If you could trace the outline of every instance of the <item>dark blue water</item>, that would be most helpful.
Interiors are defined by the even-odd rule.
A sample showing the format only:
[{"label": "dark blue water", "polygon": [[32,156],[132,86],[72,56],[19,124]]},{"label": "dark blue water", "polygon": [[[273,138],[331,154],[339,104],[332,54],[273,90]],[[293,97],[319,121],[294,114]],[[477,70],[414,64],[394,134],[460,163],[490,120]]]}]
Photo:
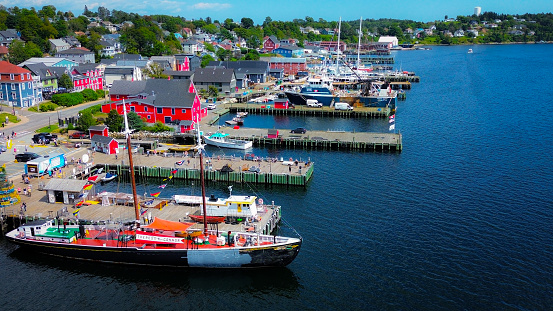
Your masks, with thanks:
[{"label": "dark blue water", "polygon": [[[422,82],[408,92],[408,100],[399,104],[396,129],[403,133],[404,149],[402,154],[260,149],[252,152],[262,155],[309,158],[317,163],[315,173],[307,188],[234,185],[234,193],[257,193],[284,206],[284,217],[303,235],[304,243],[298,258],[286,269],[239,271],[175,271],[127,268],[76,262],[32,256],[0,242],[0,277],[4,282],[0,297],[3,310],[35,310],[47,302],[47,309],[128,310],[219,310],[383,310],[550,310],[553,305],[553,169],[552,135],[553,111],[550,73],[553,66],[553,45],[509,45],[505,46],[473,46],[474,54],[467,54],[468,47],[436,47],[428,51],[402,51],[395,54],[398,65],[421,76]],[[200,193],[197,185],[175,184],[167,187],[163,193]],[[280,128],[308,127],[308,123],[335,124],[336,120],[305,120],[287,119],[288,125]],[[207,192],[223,195],[227,189],[225,184],[210,184]],[[369,129],[374,125],[357,124],[358,120],[345,120],[342,126]],[[153,191],[157,185],[140,184],[139,191]]]}]

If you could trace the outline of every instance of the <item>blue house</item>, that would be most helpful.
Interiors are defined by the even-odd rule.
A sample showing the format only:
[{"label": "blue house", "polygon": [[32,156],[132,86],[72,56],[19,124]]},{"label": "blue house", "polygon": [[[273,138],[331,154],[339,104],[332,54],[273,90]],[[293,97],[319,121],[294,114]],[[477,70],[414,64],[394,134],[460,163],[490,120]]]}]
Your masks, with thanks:
[{"label": "blue house", "polygon": [[303,57],[304,53],[304,49],[296,46],[281,46],[273,50],[273,53],[281,55],[285,57]]},{"label": "blue house", "polygon": [[5,102],[8,106],[19,107],[29,107],[39,102],[38,101],[36,91],[31,73],[31,71],[12,64],[7,61],[0,61],[0,102]]}]

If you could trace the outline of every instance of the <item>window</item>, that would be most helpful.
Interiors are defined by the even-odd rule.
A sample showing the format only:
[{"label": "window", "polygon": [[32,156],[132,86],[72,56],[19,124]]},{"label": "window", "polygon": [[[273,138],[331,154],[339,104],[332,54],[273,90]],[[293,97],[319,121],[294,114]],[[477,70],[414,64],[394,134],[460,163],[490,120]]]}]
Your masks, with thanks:
[{"label": "window", "polygon": [[163,109],[161,108],[157,108],[157,112],[158,114],[162,114],[163,113]]},{"label": "window", "polygon": [[11,89],[13,90],[17,89],[16,88],[14,83],[11,83]]},{"label": "window", "polygon": [[151,119],[151,115],[149,115],[148,114],[147,119]]},{"label": "window", "polygon": [[147,112],[148,111],[148,107],[146,105],[144,108],[144,112]]},{"label": "window", "polygon": [[10,80],[14,80],[14,74],[10,74]]},{"label": "window", "polygon": [[17,99],[17,93],[16,92],[12,92],[11,95],[12,99],[15,100]]},{"label": "window", "polygon": [[25,78],[23,77],[26,75],[22,74],[20,76],[21,81],[22,79],[22,82]]},{"label": "window", "polygon": [[171,114],[174,115],[175,115],[175,110],[173,107],[171,110]]},{"label": "window", "polygon": [[31,79],[29,72],[27,75],[27,79]]},{"label": "window", "polygon": [[185,114],[186,113],[186,109],[183,109],[182,108],[181,113]]},{"label": "window", "polygon": [[130,109],[131,112],[135,112],[135,106],[131,106]]},{"label": "window", "polygon": [[1,93],[0,93],[0,99],[2,99],[3,101],[4,97],[3,95],[5,94]]},{"label": "window", "polygon": [[31,89],[32,87],[32,83],[30,82],[28,82],[28,88]]},{"label": "window", "polygon": [[25,83],[22,83],[21,86],[22,86],[22,90],[25,90]]}]

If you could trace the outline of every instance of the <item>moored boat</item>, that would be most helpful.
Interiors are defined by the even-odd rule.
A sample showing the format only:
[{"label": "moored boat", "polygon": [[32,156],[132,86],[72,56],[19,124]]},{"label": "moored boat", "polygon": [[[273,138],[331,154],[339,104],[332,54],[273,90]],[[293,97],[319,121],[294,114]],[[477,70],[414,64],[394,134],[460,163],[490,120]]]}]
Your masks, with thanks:
[{"label": "moored boat", "polygon": [[215,133],[209,136],[204,136],[204,140],[207,145],[210,145],[223,148],[239,149],[243,150],[251,148],[253,146],[253,142],[251,141],[240,140],[232,139],[228,138],[229,134],[219,133]]},{"label": "moored boat", "polygon": [[108,182],[116,178],[117,176],[116,174],[106,173],[107,174],[103,177],[101,179],[102,182]]}]

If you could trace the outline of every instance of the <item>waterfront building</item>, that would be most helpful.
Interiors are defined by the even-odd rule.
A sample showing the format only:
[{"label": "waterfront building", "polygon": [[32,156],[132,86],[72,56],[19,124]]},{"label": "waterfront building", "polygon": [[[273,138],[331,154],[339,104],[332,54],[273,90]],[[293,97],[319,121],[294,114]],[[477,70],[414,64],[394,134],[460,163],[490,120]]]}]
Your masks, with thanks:
[{"label": "waterfront building", "polygon": [[7,61],[0,61],[0,102],[3,102],[9,106],[14,107],[29,107],[39,102],[43,95],[38,96],[36,88],[33,84],[35,83],[31,74],[31,71],[12,64]]},{"label": "waterfront building", "polygon": [[193,124],[200,122],[202,118],[207,115],[207,107],[202,106],[194,84],[191,80],[178,79],[174,80],[160,79],[150,79],[142,81],[129,81],[115,80],[110,90],[110,101],[102,106],[102,112],[107,113],[114,109],[121,115],[123,115],[123,99],[128,111],[132,111],[136,113],[146,122],[150,123],[161,122],[167,124],[178,124],[182,121],[189,121]]},{"label": "waterfront building", "polygon": [[270,69],[283,69],[286,76],[290,74],[295,75],[299,71],[307,71],[307,63],[305,58],[291,58],[275,57],[271,57],[269,63]]},{"label": "waterfront building", "polygon": [[210,68],[198,68],[194,73],[193,81],[195,86],[199,89],[209,90],[209,86],[213,86],[217,88],[218,92],[222,93],[229,94],[235,90],[236,86],[236,77],[233,69],[219,68],[212,67]]},{"label": "waterfront building", "polygon": [[60,51],[56,52],[56,57],[65,58],[73,61],[80,64],[91,63],[95,63],[95,56],[94,52],[92,52],[86,49],[82,48],[73,48],[62,51]]}]

